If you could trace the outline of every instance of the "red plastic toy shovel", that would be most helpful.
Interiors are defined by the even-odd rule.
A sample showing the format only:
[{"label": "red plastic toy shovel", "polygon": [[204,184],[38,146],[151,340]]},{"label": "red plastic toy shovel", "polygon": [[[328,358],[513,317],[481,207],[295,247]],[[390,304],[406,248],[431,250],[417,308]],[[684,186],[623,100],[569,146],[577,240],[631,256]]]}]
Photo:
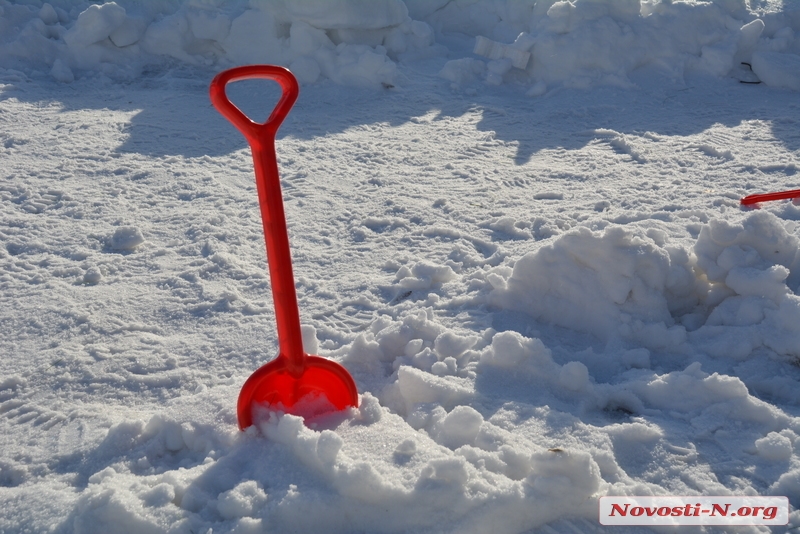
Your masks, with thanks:
[{"label": "red plastic toy shovel", "polygon": [[740,200],[741,205],[751,205],[763,202],[786,199],[800,198],[800,189],[796,190],[790,190],[786,191],[751,195],[745,197]]},{"label": "red plastic toy shovel", "polygon": [[[244,429],[252,425],[253,409],[255,405],[267,405],[288,413],[309,417],[322,413],[358,406],[357,386],[346,369],[334,361],[304,353],[299,315],[275,149],[275,134],[299,95],[299,88],[295,77],[285,68],[267,65],[253,65],[233,68],[218,74],[210,85],[210,96],[214,107],[245,136],[252,150],[258,195],[262,218],[277,326],[279,353],[277,357],[254,372],[244,384],[239,396],[237,408],[239,428]],[[252,121],[228,99],[224,88],[230,82],[254,78],[275,80],[281,86],[282,96],[269,118],[262,124]]]}]

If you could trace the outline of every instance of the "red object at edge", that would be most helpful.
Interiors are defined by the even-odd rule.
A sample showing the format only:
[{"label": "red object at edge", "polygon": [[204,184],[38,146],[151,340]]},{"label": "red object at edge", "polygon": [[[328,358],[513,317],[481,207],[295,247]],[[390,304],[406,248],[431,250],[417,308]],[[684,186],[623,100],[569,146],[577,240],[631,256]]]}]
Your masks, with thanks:
[{"label": "red object at edge", "polygon": [[795,190],[788,190],[788,191],[759,194],[750,195],[743,198],[740,201],[742,205],[750,205],[762,202],[786,199],[800,198],[800,189]]},{"label": "red object at edge", "polygon": [[[299,87],[294,75],[283,67],[267,65],[251,65],[229,69],[218,74],[210,84],[210,97],[214,107],[245,136],[252,150],[258,196],[262,218],[277,326],[279,353],[277,357],[254,372],[242,387],[237,404],[238,424],[242,430],[252,425],[253,404],[266,404],[278,408],[286,413],[293,413],[300,399],[324,395],[329,403],[330,409],[339,410],[358,406],[358,394],[355,382],[346,369],[334,361],[304,353],[299,315],[275,147],[275,134],[298,97]],[[253,78],[275,80],[282,88],[282,96],[268,119],[262,124],[252,121],[227,98],[225,88],[228,83]]]}]

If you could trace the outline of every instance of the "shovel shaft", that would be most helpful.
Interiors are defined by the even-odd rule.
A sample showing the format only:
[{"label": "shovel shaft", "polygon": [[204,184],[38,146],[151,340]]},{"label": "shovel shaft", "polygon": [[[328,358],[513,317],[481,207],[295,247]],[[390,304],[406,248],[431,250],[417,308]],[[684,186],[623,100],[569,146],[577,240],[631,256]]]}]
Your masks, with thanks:
[{"label": "shovel shaft", "polygon": [[790,190],[786,191],[751,195],[745,197],[740,200],[742,205],[750,205],[762,202],[785,199],[800,198],[800,189],[797,190]]},{"label": "shovel shaft", "polygon": [[298,377],[305,367],[305,354],[303,350],[299,313],[292,267],[290,248],[274,146],[274,138],[264,140],[266,146],[260,149],[252,146],[257,188],[265,239],[280,350],[280,354],[288,359],[286,367],[290,374]]},{"label": "shovel shaft", "polygon": [[[297,98],[299,89],[296,79],[288,70],[281,67],[266,65],[252,65],[227,70],[216,76],[212,82],[210,92],[212,102],[218,111],[239,129],[250,145],[254,162],[257,190],[265,239],[280,350],[279,358],[285,358],[285,369],[294,377],[299,377],[305,368],[306,356],[303,349],[298,307],[292,268],[290,250],[275,148],[275,136],[278,128]],[[262,124],[252,121],[228,99],[224,89],[228,82],[253,78],[270,79],[280,83],[282,96],[269,118]]]}]

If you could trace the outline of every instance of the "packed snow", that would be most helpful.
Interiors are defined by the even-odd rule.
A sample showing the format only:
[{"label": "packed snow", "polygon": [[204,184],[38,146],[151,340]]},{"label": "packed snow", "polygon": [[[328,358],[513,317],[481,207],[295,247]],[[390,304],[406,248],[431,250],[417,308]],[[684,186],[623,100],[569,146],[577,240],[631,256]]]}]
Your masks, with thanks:
[{"label": "packed snow", "polygon": [[[0,0],[0,324],[0,532],[112,533],[333,532],[610,532],[598,523],[598,498],[608,495],[778,495],[790,497],[790,523],[775,532],[794,532],[800,520],[800,200],[741,207],[738,199],[747,194],[800,188],[800,5],[783,0],[178,0],[93,3],[70,0]],[[265,408],[256,410],[254,425],[242,433],[236,425],[236,398],[245,379],[278,351],[250,150],[241,135],[209,104],[208,84],[224,68],[251,63],[286,65],[301,82],[300,98],[279,132],[277,147],[306,352],[341,362],[359,385],[359,407],[308,420]],[[268,116],[279,94],[273,83],[246,80],[229,86],[230,99],[258,121]],[[724,527],[696,527],[693,532],[724,532]],[[753,525],[736,532],[768,532]]]}]

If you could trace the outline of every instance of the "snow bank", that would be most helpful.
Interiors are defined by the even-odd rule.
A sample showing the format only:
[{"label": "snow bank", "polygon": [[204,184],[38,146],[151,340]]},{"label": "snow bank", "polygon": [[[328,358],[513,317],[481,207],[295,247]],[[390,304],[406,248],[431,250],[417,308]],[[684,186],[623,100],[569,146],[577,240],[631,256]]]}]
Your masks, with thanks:
[{"label": "snow bank", "polygon": [[[729,76],[741,62],[755,62],[753,69],[765,84],[796,89],[796,69],[800,47],[793,34],[800,29],[796,18],[782,18],[770,13],[751,13],[744,2],[600,2],[588,0],[529,2],[450,2],[432,14],[416,6],[410,12],[421,15],[439,32],[465,32],[477,38],[474,53],[488,57],[486,82],[497,85],[505,81],[531,85],[531,97],[543,94],[548,86],[565,86],[585,88],[600,84],[628,87],[632,84],[629,76],[640,69],[681,81],[685,73],[699,72],[716,76]],[[473,68],[470,64],[450,62],[440,75],[461,84]],[[454,75],[455,70],[465,70],[465,75]],[[529,52],[531,59],[521,59]]]},{"label": "snow bank", "polygon": [[[631,87],[630,75],[642,68],[680,81],[688,71],[720,76],[732,75],[742,62],[752,63],[752,71],[767,85],[798,90],[799,18],[779,11],[750,11],[744,2],[651,2],[602,0],[468,1],[368,0],[233,2],[217,6],[209,3],[169,2],[147,4],[126,0],[85,7],[79,2],[44,3],[41,7],[14,4],[3,0],[0,27],[4,29],[0,50],[0,67],[49,72],[55,79],[67,83],[90,72],[99,72],[116,79],[131,79],[150,66],[177,61],[201,67],[222,68],[244,63],[271,63],[290,67],[304,84],[327,78],[339,84],[374,87],[396,85],[398,62],[433,56],[450,56],[439,75],[459,87],[481,79],[492,85],[514,82],[528,86],[531,97],[544,94],[550,86],[588,87],[599,84]],[[474,38],[474,53],[486,59],[475,59],[469,50],[434,47],[434,29],[439,38],[453,32]]]},{"label": "snow bank", "polygon": [[752,59],[752,69],[761,80],[768,85],[776,87],[780,87],[800,91],[800,55],[765,51],[754,52]]},{"label": "snow bank", "polygon": [[[480,338],[455,332],[436,321],[430,310],[412,313],[399,320],[379,322],[340,352],[355,374],[380,361],[393,364],[379,397],[364,392],[359,408],[317,419],[308,427],[300,417],[264,411],[246,433],[238,432],[233,425],[206,424],[183,415],[182,403],[220,405],[208,390],[172,407],[173,416],[155,415],[148,421],[126,421],[111,428],[103,441],[89,454],[87,483],[64,527],[78,531],[164,532],[184,529],[231,532],[332,531],[408,532],[446,526],[453,531],[518,533],[564,517],[596,521],[597,497],[606,494],[652,493],[661,489],[628,479],[621,464],[627,452],[643,445],[669,449],[691,462],[695,451],[669,444],[670,435],[657,425],[639,420],[608,425],[592,438],[593,448],[583,450],[564,436],[587,432],[587,425],[548,406],[566,400],[592,410],[624,410],[653,417],[663,409],[694,426],[713,429],[733,455],[751,451],[766,465],[791,459],[800,440],[800,421],[749,394],[747,387],[736,377],[703,371],[697,362],[683,370],[661,374],[649,370],[623,375],[614,385],[597,381],[581,361],[558,364],[542,341],[512,332],[485,331]],[[508,405],[491,406],[490,398],[516,382],[544,396],[535,411],[538,426],[527,432],[524,411]],[[785,476],[776,482],[776,488],[788,487],[795,482]],[[233,420],[232,407],[226,407],[222,417]]]},{"label": "snow bank", "polygon": [[[205,529],[242,532],[305,530],[396,532],[422,529],[448,520],[470,532],[481,532],[496,515],[511,513],[515,517],[499,530],[516,533],[521,525],[533,526],[568,512],[592,513],[589,498],[602,486],[597,465],[587,453],[532,451],[514,444],[503,444],[503,433],[472,408],[463,405],[449,412],[435,411],[429,436],[423,432],[409,439],[407,424],[399,417],[388,413],[367,393],[356,411],[334,431],[309,429],[300,418],[273,414],[246,433],[158,416],[148,422],[130,421],[112,427],[102,444],[92,454],[92,466],[105,465],[89,475],[86,486],[65,526],[68,530],[98,532],[158,532]],[[274,469],[278,461],[296,466],[282,473]],[[469,517],[477,512],[477,525],[470,525]],[[570,495],[553,495],[553,489],[568,491]],[[377,409],[383,417],[364,416]],[[324,489],[314,479],[324,480]]]},{"label": "snow bank", "polygon": [[66,11],[46,3],[39,9],[29,6],[4,3],[0,15],[0,27],[6,29],[0,48],[0,66],[8,68],[40,69],[48,71],[59,81],[70,82],[77,72],[99,72],[116,79],[129,79],[137,76],[150,65],[159,65],[174,60],[201,67],[212,66],[220,68],[249,63],[269,63],[289,66],[303,83],[313,83],[323,76],[342,84],[375,87],[396,84],[396,60],[399,55],[429,48],[433,41],[432,30],[426,23],[410,20],[405,4],[400,0],[365,1],[339,0],[334,2],[302,1],[297,2],[279,1],[253,3],[235,2],[219,8],[191,2],[142,5],[137,2],[114,2]]},{"label": "snow bank", "polygon": [[[487,528],[510,534],[526,530],[564,516],[594,518],[597,495],[607,487],[591,454],[577,449],[553,451],[512,434],[469,404],[475,394],[475,369],[478,362],[506,364],[504,351],[514,346],[529,356],[532,370],[542,361],[552,361],[540,341],[499,333],[479,352],[470,350],[479,340],[457,334],[432,321],[430,314],[423,312],[383,324],[342,352],[359,354],[359,345],[373,344],[372,356],[394,361],[398,371],[384,390],[382,404],[370,392],[362,395],[360,408],[318,419],[309,427],[298,417],[268,411],[244,434],[229,425],[210,425],[159,414],[146,421],[126,421],[111,428],[102,443],[92,452],[87,483],[64,527],[78,531],[159,532],[178,529],[243,532],[316,531],[350,532],[360,530],[375,532],[419,531],[447,524],[461,532],[485,532]],[[455,360],[451,372],[440,377],[413,365],[415,353],[407,347],[434,349],[434,361]],[[574,377],[574,366],[566,365],[567,384],[587,384],[585,368]],[[216,403],[206,391],[190,402]],[[381,404],[397,407],[396,413]]]},{"label": "snow bank", "polygon": [[562,236],[553,243],[519,259],[507,281],[494,279],[490,281],[496,288],[490,299],[496,306],[524,311],[541,320],[591,333],[608,341],[610,336],[632,337],[649,347],[674,346],[685,340],[685,327],[676,323],[673,313],[693,309],[698,302],[698,281],[693,274],[689,254],[683,249],[666,245],[664,235],[656,231],[649,236],[613,226],[600,235],[583,227]]},{"label": "snow bank", "polygon": [[762,344],[779,354],[797,357],[800,353],[800,300],[797,293],[800,282],[800,240],[788,232],[785,225],[776,217],[766,212],[756,212],[738,225],[716,220],[702,229],[695,249],[698,259],[698,267],[712,284],[705,300],[711,311],[704,326],[692,335],[712,354],[744,358]]},{"label": "snow bank", "polygon": [[692,251],[668,244],[665,234],[656,230],[645,233],[612,226],[600,234],[581,228],[565,234],[552,243],[519,259],[510,273],[498,269],[486,276],[494,288],[489,301],[499,307],[523,311],[540,320],[590,333],[606,341],[617,339],[632,341],[650,349],[677,348],[689,338],[713,355],[745,358],[762,345],[786,356],[800,356],[800,298],[796,293],[800,279],[800,240],[775,216],[767,212],[755,212],[738,225],[717,219],[704,226]]}]

